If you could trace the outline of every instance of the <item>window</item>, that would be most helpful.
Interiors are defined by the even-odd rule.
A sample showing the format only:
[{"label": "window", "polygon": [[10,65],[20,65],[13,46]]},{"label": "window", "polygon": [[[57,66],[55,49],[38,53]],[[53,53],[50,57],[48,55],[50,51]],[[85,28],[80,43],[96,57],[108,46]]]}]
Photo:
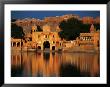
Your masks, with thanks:
[{"label": "window", "polygon": [[40,38],[40,35],[38,35],[38,38]]},{"label": "window", "polygon": [[47,39],[47,34],[46,37]]},{"label": "window", "polygon": [[32,41],[32,38],[30,38],[30,41]]},{"label": "window", "polygon": [[60,45],[61,47],[61,42]]},{"label": "window", "polygon": [[55,41],[52,42],[55,43]]},{"label": "window", "polygon": [[38,46],[38,49],[41,49],[41,46]]},{"label": "window", "polygon": [[53,37],[54,39],[54,34]]}]

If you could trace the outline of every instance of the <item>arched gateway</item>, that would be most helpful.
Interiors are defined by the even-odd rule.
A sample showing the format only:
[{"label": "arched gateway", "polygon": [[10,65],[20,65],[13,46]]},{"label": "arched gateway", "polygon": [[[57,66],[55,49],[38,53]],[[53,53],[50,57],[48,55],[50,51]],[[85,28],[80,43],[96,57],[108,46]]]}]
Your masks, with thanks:
[{"label": "arched gateway", "polygon": [[[55,32],[51,31],[52,26],[51,28],[51,26],[47,24],[48,25],[44,25],[42,28],[43,31],[42,32],[38,32],[37,29],[37,27],[36,26],[32,26],[32,36],[31,34],[32,38],[32,43],[36,43],[38,45],[36,46],[39,51],[39,49],[42,50],[58,50],[58,49],[60,46],[61,38],[59,36],[57,31],[53,31]],[[59,42],[59,44],[56,43]]]},{"label": "arched gateway", "polygon": [[46,48],[50,49],[50,45],[49,41],[44,41],[43,46],[44,51]]}]

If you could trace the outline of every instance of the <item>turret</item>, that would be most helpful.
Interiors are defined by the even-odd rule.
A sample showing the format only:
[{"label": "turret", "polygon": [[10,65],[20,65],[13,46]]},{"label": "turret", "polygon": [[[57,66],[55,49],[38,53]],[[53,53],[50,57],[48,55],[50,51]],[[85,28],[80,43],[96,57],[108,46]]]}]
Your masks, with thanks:
[{"label": "turret", "polygon": [[32,32],[36,32],[37,31],[37,27],[38,26],[34,25],[32,27]]},{"label": "turret", "polygon": [[90,28],[90,33],[94,33],[95,31],[94,25],[92,24]]}]

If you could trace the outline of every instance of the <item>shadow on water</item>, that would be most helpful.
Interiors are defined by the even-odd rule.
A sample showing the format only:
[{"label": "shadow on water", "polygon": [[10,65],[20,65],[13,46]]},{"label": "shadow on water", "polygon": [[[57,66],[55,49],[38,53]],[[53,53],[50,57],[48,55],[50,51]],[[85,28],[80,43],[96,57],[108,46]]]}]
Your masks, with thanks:
[{"label": "shadow on water", "polygon": [[50,57],[50,53],[48,52],[43,52],[43,54],[44,60],[48,62]]},{"label": "shadow on water", "polygon": [[23,73],[22,74],[23,68],[21,67],[13,67],[11,70],[11,77],[21,77]]},{"label": "shadow on water", "polygon": [[74,65],[68,64],[63,65],[65,64],[61,64],[60,71],[60,76],[63,77],[81,77],[82,76],[79,69],[77,69]]},{"label": "shadow on water", "polygon": [[55,52],[52,52],[53,59],[55,56]]}]

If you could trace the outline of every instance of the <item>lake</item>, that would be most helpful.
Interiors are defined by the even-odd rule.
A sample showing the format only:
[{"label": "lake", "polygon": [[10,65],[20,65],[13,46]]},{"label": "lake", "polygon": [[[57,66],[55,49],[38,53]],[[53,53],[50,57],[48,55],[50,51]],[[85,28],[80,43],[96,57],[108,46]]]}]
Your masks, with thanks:
[{"label": "lake", "polygon": [[99,53],[68,53],[64,52],[60,53],[56,52],[15,52],[11,53],[11,76],[14,77],[99,77],[100,75],[100,57]]}]

